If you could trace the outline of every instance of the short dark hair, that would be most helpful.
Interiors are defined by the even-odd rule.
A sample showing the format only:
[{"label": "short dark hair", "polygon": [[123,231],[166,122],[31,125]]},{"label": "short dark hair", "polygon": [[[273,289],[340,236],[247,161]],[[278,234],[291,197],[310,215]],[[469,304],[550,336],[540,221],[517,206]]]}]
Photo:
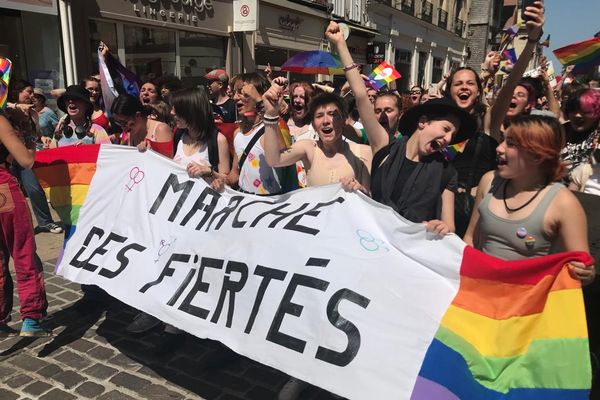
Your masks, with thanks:
[{"label": "short dark hair", "polygon": [[238,75],[235,80],[235,84],[239,81],[249,84],[253,85],[256,89],[259,94],[262,95],[269,89],[271,85],[268,79],[264,73],[260,72],[249,72],[251,73],[246,73]]},{"label": "short dark hair", "polygon": [[189,135],[195,140],[206,142],[210,136],[216,133],[211,105],[205,89],[202,86],[197,88],[187,88],[174,92],[171,98],[171,104],[175,110],[177,117],[182,119],[188,127],[188,131],[198,136]]},{"label": "short dark hair", "polygon": [[149,110],[143,106],[141,102],[138,97],[127,94],[120,94],[113,103],[111,107],[111,113],[123,115],[129,117],[134,116],[138,112],[139,112],[146,116],[149,115]]},{"label": "short dark hair", "polygon": [[181,80],[177,77],[173,75],[164,75],[156,80],[156,84],[159,89],[166,88],[173,92],[179,90],[183,88],[183,84]]},{"label": "short dark hair", "polygon": [[348,114],[346,103],[342,97],[336,94],[332,93],[321,93],[311,99],[308,110],[308,117],[311,122],[314,117],[316,110],[319,108],[329,104],[334,104],[339,110],[343,118],[346,119]]}]

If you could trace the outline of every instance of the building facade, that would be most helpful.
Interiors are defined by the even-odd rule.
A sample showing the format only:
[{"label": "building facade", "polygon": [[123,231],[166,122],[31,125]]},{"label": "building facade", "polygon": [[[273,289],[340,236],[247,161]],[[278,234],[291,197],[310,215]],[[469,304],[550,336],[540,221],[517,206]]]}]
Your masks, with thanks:
[{"label": "building facade", "polygon": [[63,64],[61,54],[59,21],[56,0],[48,0],[41,2],[34,2],[22,0],[0,0],[0,24],[4,32],[0,41],[0,56],[9,58],[12,62],[12,80],[21,79],[29,81],[48,95],[51,89],[65,86]]},{"label": "building facade", "polygon": [[502,20],[502,14],[505,0],[472,0],[469,18],[469,25],[467,35],[468,56],[467,65],[475,70],[479,70],[480,65],[484,60],[489,51],[498,50],[499,41],[503,27]]},{"label": "building facade", "polygon": [[381,34],[376,40],[377,47],[385,47],[385,59],[394,64],[403,77],[397,83],[399,89],[406,90],[413,85],[420,85],[426,88],[440,80],[444,73],[457,66],[464,65],[467,59],[466,36],[470,4],[470,0],[371,0],[368,7],[369,19],[374,23]]}]

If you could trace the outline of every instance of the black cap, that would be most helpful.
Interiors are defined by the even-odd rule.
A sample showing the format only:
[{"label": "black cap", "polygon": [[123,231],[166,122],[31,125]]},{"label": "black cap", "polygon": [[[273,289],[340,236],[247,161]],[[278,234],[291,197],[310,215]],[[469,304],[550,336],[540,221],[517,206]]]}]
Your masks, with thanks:
[{"label": "black cap", "polygon": [[67,101],[71,99],[77,99],[85,101],[88,105],[89,108],[93,108],[93,104],[91,102],[89,98],[90,94],[82,85],[72,85],[67,87],[66,91],[59,97],[57,101],[57,105],[61,111],[67,113]]},{"label": "black cap", "polygon": [[399,122],[398,126],[400,133],[404,136],[410,136],[417,128],[420,117],[430,114],[451,114],[460,120],[460,126],[457,132],[454,136],[450,144],[459,143],[473,136],[476,132],[477,124],[474,118],[467,112],[457,106],[455,102],[447,98],[436,98],[419,105],[413,107],[404,113]]}]

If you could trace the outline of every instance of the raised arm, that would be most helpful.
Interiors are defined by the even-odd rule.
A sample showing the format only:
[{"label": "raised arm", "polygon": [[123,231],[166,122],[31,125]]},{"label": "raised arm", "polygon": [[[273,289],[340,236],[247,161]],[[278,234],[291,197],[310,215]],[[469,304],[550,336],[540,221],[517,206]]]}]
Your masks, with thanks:
[{"label": "raised arm", "polygon": [[332,21],[329,24],[325,33],[327,38],[336,49],[344,66],[345,75],[356,100],[356,104],[373,153],[374,154],[389,143],[389,136],[386,130],[378,121],[375,114],[373,106],[369,100],[364,82],[357,67],[354,63],[349,51],[345,40],[338,24]]},{"label": "raised arm", "polygon": [[500,90],[494,104],[488,111],[489,115],[488,124],[486,127],[487,132],[498,141],[500,139],[501,127],[512,100],[514,90],[517,86],[527,68],[539,40],[542,34],[542,29],[544,22],[544,4],[540,1],[536,1],[533,6],[528,6],[524,14],[531,18],[526,24],[528,35],[527,42],[524,48],[507,79],[504,85]]},{"label": "raised arm", "polygon": [[265,158],[268,165],[272,167],[281,167],[291,165],[301,160],[306,161],[306,153],[304,144],[309,141],[300,141],[296,143],[289,148],[281,150],[281,143],[279,139],[281,135],[278,122],[279,118],[279,111],[280,100],[287,82],[285,78],[278,77],[273,80],[270,87],[264,94],[262,98],[264,110],[263,122],[265,127],[264,142],[264,146]]}]

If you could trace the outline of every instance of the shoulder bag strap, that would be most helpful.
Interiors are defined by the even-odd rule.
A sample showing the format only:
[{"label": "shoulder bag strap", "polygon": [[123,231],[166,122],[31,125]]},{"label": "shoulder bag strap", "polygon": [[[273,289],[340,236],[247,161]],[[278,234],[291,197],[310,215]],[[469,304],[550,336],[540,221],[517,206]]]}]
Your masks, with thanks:
[{"label": "shoulder bag strap", "polygon": [[254,146],[256,143],[264,133],[265,129],[263,126],[259,131],[257,131],[244,150],[239,160],[238,165],[239,170],[241,171],[243,165],[246,159],[248,154]]}]

